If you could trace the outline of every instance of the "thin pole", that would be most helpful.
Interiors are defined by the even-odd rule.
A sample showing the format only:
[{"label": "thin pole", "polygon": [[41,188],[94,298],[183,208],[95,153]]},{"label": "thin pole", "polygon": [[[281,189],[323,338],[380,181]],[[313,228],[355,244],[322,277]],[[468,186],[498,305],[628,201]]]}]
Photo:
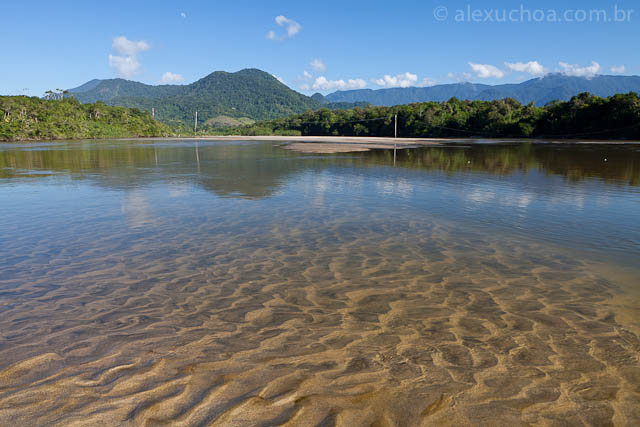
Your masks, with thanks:
[{"label": "thin pole", "polygon": [[395,140],[396,138],[397,140],[397,112],[395,115],[395,121],[394,138],[394,167],[396,163],[396,155],[397,143]]},{"label": "thin pole", "polygon": [[197,135],[197,129],[198,117],[198,113],[196,110],[195,115],[194,131],[194,135]]},{"label": "thin pole", "polygon": [[196,139],[195,144],[195,149],[197,164],[197,169],[198,175],[200,172],[200,164],[199,155],[198,146],[198,142]]},{"label": "thin pole", "polygon": [[155,108],[152,108],[152,118],[155,118]]},{"label": "thin pole", "polygon": [[396,112],[395,117],[395,127],[394,138],[397,138],[397,119],[398,117]]}]

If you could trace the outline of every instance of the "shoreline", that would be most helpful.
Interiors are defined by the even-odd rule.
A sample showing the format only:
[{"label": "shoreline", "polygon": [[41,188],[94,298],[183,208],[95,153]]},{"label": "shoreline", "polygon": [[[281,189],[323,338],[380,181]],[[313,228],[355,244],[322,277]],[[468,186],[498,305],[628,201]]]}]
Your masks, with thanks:
[{"label": "shoreline", "polygon": [[583,139],[579,140],[569,139],[519,138],[408,138],[349,136],[243,136],[235,135],[209,136],[143,137],[69,139],[0,141],[0,144],[27,143],[38,143],[111,140],[126,141],[166,141],[170,140],[201,141],[255,141],[284,143],[281,148],[302,153],[319,154],[362,152],[379,149],[383,150],[449,146],[455,144],[485,144],[520,143],[592,145],[592,144],[613,145],[640,144],[638,140],[593,140]]}]

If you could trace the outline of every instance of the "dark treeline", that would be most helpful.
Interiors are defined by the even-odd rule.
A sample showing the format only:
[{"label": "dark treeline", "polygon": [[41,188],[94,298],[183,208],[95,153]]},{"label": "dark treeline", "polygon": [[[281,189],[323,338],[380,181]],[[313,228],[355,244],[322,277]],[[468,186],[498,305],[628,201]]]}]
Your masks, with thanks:
[{"label": "dark treeline", "polygon": [[250,126],[220,129],[218,133],[246,135],[288,135],[293,134],[327,136],[383,136],[390,137],[394,135],[394,115],[398,114],[398,137],[405,137],[531,137],[635,139],[640,139],[640,99],[635,92],[603,98],[583,93],[566,102],[554,102],[540,108],[534,104],[523,105],[511,98],[493,101],[463,101],[453,98],[446,102],[430,102],[388,107],[370,107],[339,110],[320,109],[281,119],[259,122]]},{"label": "dark treeline", "polygon": [[150,114],[131,108],[108,106],[101,102],[93,104],[82,104],[74,98],[51,100],[22,96],[0,96],[0,141],[102,138],[137,137],[163,136],[170,135],[171,131],[168,126],[153,119]]}]

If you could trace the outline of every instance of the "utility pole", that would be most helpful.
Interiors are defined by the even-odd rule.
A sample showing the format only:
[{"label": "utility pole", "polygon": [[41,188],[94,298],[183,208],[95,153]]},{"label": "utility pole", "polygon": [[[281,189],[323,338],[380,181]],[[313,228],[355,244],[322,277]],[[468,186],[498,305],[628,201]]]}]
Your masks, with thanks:
[{"label": "utility pole", "polygon": [[195,114],[195,118],[194,131],[194,135],[197,135],[197,129],[198,117],[198,113],[196,110]]},{"label": "utility pole", "polygon": [[397,128],[398,126],[397,122],[398,116],[396,112],[395,117],[395,127],[394,138],[397,138]]}]

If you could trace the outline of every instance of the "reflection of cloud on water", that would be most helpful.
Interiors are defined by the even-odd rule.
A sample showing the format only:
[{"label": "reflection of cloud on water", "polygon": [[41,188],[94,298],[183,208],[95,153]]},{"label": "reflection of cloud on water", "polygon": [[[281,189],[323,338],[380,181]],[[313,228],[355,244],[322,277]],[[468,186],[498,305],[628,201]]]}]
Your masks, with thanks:
[{"label": "reflection of cloud on water", "polygon": [[493,190],[478,188],[469,192],[466,196],[467,201],[468,201],[475,205],[486,204],[491,203],[509,207],[515,207],[523,209],[527,209],[529,206],[536,198],[535,194],[530,192],[523,192],[514,190],[502,189],[497,192]]},{"label": "reflection of cloud on water", "polygon": [[521,208],[526,208],[532,203],[535,198],[536,197],[532,194],[526,194],[519,196],[516,200],[516,205]]},{"label": "reflection of cloud on water", "polygon": [[523,193],[515,192],[509,192],[500,200],[500,204],[504,206],[517,207],[523,209],[527,209],[529,206],[536,198],[535,194],[527,192]]},{"label": "reflection of cloud on water", "polygon": [[135,190],[130,192],[125,193],[121,203],[121,211],[126,216],[127,222],[130,227],[140,227],[152,224],[156,222],[156,218],[152,215],[150,207],[144,195],[139,191]]},{"label": "reflection of cloud on water", "polygon": [[467,194],[467,199],[475,203],[485,203],[489,202],[495,198],[496,194],[494,191],[482,189],[476,189]]},{"label": "reflection of cloud on water", "polygon": [[293,185],[299,185],[300,190],[302,191],[306,198],[310,200],[311,204],[314,208],[322,208],[326,207],[326,195],[347,194],[351,197],[357,197],[364,185],[364,177],[357,175],[336,175],[326,172],[307,174],[298,182]]},{"label": "reflection of cloud on water", "polygon": [[389,195],[393,194],[398,195],[404,198],[410,198],[413,193],[414,188],[412,184],[408,181],[404,179],[397,179],[391,180],[376,181],[375,186],[379,192],[385,195]]},{"label": "reflection of cloud on water", "polygon": [[324,177],[320,177],[313,185],[314,189],[314,197],[312,203],[312,207],[319,209],[324,207],[325,201],[324,197],[325,193],[329,186],[328,178]]},{"label": "reflection of cloud on water", "polygon": [[585,196],[584,192],[580,192],[576,194],[568,194],[570,193],[562,194],[555,194],[550,200],[551,205],[565,204],[569,207],[573,207],[582,210],[584,209],[586,196]]},{"label": "reflection of cloud on water", "polygon": [[189,192],[189,188],[187,184],[179,183],[169,183],[168,186],[168,194],[170,198],[174,198],[186,196]]}]

